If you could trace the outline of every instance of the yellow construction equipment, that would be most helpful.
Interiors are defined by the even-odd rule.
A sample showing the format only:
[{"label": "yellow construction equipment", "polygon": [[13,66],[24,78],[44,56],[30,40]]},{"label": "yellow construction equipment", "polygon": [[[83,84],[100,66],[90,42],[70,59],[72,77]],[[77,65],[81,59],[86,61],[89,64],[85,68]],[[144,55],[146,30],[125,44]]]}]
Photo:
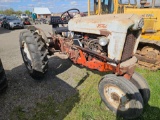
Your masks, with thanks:
[{"label": "yellow construction equipment", "polygon": [[91,2],[94,4],[93,13],[97,15],[104,14],[125,14],[132,13],[140,15],[142,15],[144,19],[144,26],[143,28],[139,46],[138,47],[136,55],[139,60],[138,63],[141,66],[147,68],[151,70],[156,70],[160,69],[160,14],[160,0],[116,0],[96,0],[92,1],[88,0],[88,15],[90,15],[91,11],[90,6]]}]

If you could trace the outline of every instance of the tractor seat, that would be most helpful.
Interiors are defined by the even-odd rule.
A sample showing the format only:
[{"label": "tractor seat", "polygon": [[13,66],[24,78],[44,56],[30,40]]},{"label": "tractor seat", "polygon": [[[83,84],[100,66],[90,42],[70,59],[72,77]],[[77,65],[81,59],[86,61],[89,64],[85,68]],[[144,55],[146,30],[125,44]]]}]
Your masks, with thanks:
[{"label": "tractor seat", "polygon": [[56,27],[58,28],[53,28],[53,31],[57,34],[59,34],[63,32],[68,32],[68,27]]}]

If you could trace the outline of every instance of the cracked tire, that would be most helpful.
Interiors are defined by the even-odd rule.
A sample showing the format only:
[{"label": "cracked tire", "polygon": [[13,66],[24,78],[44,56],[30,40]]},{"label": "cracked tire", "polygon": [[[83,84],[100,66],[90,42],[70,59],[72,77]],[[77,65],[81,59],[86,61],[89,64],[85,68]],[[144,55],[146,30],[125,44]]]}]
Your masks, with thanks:
[{"label": "cracked tire", "polygon": [[102,78],[102,79],[99,84],[99,93],[101,97],[102,100],[108,108],[118,116],[122,117],[125,119],[131,119],[136,118],[141,115],[141,114],[143,110],[143,100],[141,95],[138,89],[131,82],[127,80],[123,77],[119,76],[119,77],[113,74],[109,74]]},{"label": "cracked tire", "polygon": [[41,78],[45,76],[43,75],[47,72],[48,68],[48,57],[47,59],[48,50],[46,45],[42,37],[35,32],[31,30],[27,30],[20,33],[20,41],[19,39],[20,44],[20,48],[22,57],[26,67],[30,75],[34,78]]},{"label": "cracked tire", "polygon": [[132,78],[130,80],[138,89],[141,94],[145,105],[149,103],[148,102],[150,98],[150,90],[149,86],[147,82],[139,73],[135,72],[132,76]]},{"label": "cracked tire", "polygon": [[2,92],[6,87],[7,89],[8,84],[7,80],[4,69],[3,70],[3,66],[0,58],[0,92]]}]

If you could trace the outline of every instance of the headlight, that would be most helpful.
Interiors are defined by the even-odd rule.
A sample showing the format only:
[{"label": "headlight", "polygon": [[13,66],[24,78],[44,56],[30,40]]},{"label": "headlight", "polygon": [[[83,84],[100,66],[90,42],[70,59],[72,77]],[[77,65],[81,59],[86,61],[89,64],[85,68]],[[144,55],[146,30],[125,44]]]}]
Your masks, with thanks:
[{"label": "headlight", "polygon": [[132,27],[132,30],[142,29],[144,25],[144,19],[142,17],[140,20],[136,21],[135,22],[131,27]]},{"label": "headlight", "polygon": [[15,24],[13,22],[9,22],[10,26],[11,25]]},{"label": "headlight", "polygon": [[139,21],[138,26],[138,28],[141,29],[144,25],[144,19],[143,18]]},{"label": "headlight", "polygon": [[109,39],[105,37],[100,37],[99,39],[99,43],[101,46],[105,46],[109,43]]}]

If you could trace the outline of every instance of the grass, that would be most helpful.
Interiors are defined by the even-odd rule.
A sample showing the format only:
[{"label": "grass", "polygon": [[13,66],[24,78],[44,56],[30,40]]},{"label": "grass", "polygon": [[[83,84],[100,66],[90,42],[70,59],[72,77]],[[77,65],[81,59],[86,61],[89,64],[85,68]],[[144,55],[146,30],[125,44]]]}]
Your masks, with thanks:
[{"label": "grass", "polygon": [[[61,103],[56,103],[52,97],[48,97],[46,102],[41,103],[37,103],[35,108],[31,110],[27,113],[23,112],[23,107],[21,106],[18,107],[13,110],[11,114],[11,119],[23,120],[27,119],[28,120],[59,120],[63,119],[68,120],[119,120],[123,118],[117,118],[111,111],[107,110],[103,103],[101,103],[101,100],[98,91],[98,85],[99,81],[104,74],[102,74],[98,72],[94,72],[94,73],[85,69],[81,69],[86,71],[87,73],[87,77],[82,78],[84,79],[79,80],[77,84],[80,84],[75,88],[78,90],[77,94],[73,95],[72,96]],[[150,87],[151,93],[151,97],[149,103],[149,105],[145,106],[143,113],[140,117],[135,120],[159,120],[160,118],[160,71],[155,72],[137,68],[136,71],[146,78]],[[77,77],[76,80],[77,82]]]}]

